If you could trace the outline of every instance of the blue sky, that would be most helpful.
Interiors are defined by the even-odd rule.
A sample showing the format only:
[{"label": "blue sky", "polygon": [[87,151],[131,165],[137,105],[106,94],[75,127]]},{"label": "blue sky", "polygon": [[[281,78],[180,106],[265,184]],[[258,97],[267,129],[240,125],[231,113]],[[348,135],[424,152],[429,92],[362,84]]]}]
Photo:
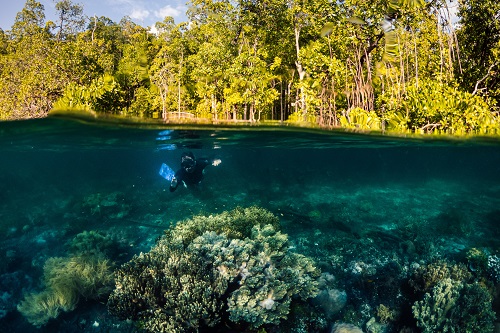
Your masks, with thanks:
[{"label": "blue sky", "polygon": [[[186,0],[73,0],[73,2],[82,5],[84,10],[85,15],[91,17],[95,15],[100,16],[105,16],[118,23],[124,16],[130,16],[134,22],[142,26],[154,26],[155,23],[163,20],[165,16],[170,16],[174,17],[176,24],[186,20],[185,13],[187,9]],[[25,0],[0,0],[0,27],[4,30],[9,30],[14,22],[17,12],[21,11],[25,4]],[[36,0],[44,5],[46,20],[51,20],[55,21],[55,1],[51,0]]]},{"label": "blue sky", "polygon": [[[159,21],[163,21],[165,16],[170,16],[174,17],[176,24],[186,20],[187,0],[73,0],[73,3],[77,3],[83,6],[85,15],[91,17],[95,15],[100,16],[105,16],[118,23],[124,16],[130,16],[134,22],[144,27],[152,26]],[[0,0],[0,27],[4,30],[9,30],[14,22],[17,12],[21,11],[25,4],[25,0]],[[45,9],[46,20],[51,20],[56,21],[55,0],[36,0],[44,5]],[[456,23],[457,19],[454,15],[456,11],[457,5],[456,1],[449,1],[450,11],[452,15],[452,22]]]}]

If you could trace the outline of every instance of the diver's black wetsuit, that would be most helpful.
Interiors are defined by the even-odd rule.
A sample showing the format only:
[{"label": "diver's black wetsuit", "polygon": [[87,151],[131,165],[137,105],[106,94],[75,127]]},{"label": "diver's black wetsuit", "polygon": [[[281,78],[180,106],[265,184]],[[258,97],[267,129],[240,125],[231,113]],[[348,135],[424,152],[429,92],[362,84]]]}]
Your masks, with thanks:
[{"label": "diver's black wetsuit", "polygon": [[206,158],[200,158],[196,160],[196,164],[192,172],[188,172],[182,167],[175,173],[174,178],[178,180],[174,187],[171,182],[170,188],[170,192],[174,192],[182,181],[186,185],[197,185],[202,181],[203,177],[203,172],[204,168],[210,164],[209,160]]}]

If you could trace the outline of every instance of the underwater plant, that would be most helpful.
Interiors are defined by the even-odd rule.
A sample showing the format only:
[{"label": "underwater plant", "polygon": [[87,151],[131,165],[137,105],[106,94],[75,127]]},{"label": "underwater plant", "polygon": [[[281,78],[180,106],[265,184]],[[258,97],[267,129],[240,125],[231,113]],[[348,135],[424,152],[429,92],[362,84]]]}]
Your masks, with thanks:
[{"label": "underwater plant", "polygon": [[70,253],[76,255],[96,256],[101,257],[107,257],[108,253],[113,246],[114,245],[113,240],[109,235],[104,235],[97,231],[92,230],[90,231],[84,231],[76,235],[68,244]]},{"label": "underwater plant", "polygon": [[289,250],[288,236],[280,232],[278,219],[268,211],[258,207],[240,208],[217,215],[196,216],[189,220],[182,221],[167,231],[150,252],[140,254],[124,265],[116,273],[116,287],[108,301],[109,312],[122,319],[131,319],[139,322],[140,327],[150,332],[188,332],[224,324],[228,326],[235,325],[256,329],[266,324],[277,324],[288,315],[292,302],[296,299],[304,300],[315,296],[317,292],[317,279],[319,272],[311,259]]},{"label": "underwater plant", "polygon": [[74,240],[73,244],[79,247],[83,238],[89,240],[89,245],[67,257],[57,257],[49,258],[44,265],[43,283],[45,290],[27,294],[17,307],[18,311],[32,324],[36,326],[43,326],[51,319],[56,318],[62,311],[66,312],[74,310],[81,297],[89,299],[99,299],[109,294],[112,290],[113,278],[113,264],[104,255],[99,244],[94,240],[105,239],[102,235],[95,233],[78,234]]}]

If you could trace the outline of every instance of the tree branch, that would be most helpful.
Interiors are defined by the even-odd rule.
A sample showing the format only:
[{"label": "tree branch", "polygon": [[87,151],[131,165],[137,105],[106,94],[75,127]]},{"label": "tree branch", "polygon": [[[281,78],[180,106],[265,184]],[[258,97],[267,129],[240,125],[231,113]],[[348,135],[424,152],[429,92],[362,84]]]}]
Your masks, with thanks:
[{"label": "tree branch", "polygon": [[472,93],[474,96],[478,91],[479,90],[478,88],[481,83],[489,77],[492,69],[500,63],[500,61],[498,61],[494,63],[488,68],[487,74],[476,83],[474,90]]}]

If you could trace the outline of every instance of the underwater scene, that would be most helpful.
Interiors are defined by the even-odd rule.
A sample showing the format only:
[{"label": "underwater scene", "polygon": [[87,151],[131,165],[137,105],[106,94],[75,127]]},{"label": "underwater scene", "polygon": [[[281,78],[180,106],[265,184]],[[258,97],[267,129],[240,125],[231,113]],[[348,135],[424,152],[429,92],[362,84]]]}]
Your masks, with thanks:
[{"label": "underwater scene", "polygon": [[500,332],[500,140],[416,139],[276,127],[219,128],[215,127],[139,127],[128,124],[103,124],[56,118],[0,123],[0,332],[238,332],[273,333],[283,332],[370,333],[453,332]]}]

